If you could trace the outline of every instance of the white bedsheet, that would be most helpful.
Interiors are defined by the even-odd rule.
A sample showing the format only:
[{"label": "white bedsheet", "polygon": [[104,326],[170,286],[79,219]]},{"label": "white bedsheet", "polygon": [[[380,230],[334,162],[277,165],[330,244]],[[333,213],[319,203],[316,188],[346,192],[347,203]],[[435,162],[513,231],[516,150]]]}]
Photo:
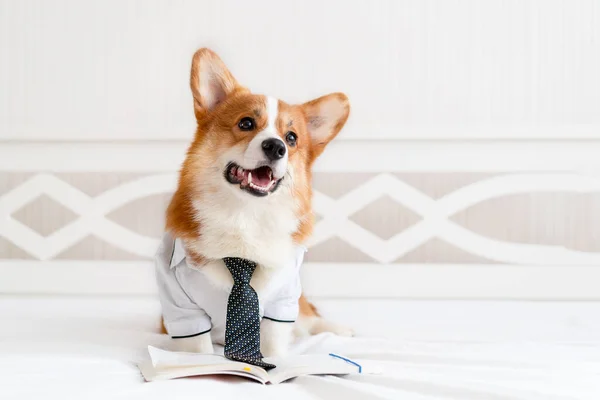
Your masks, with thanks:
[{"label": "white bedsheet", "polygon": [[302,377],[281,385],[265,386],[253,382],[227,377],[205,377],[162,382],[144,383],[135,365],[144,355],[147,344],[159,346],[164,343],[165,337],[156,333],[159,321],[157,302],[133,299],[31,298],[0,298],[0,399],[29,399],[40,398],[81,399],[250,399],[395,399],[600,399],[600,337],[592,335],[585,340],[490,340],[459,340],[445,341],[444,331],[439,331],[439,340],[432,340],[431,335],[424,341],[403,338],[383,339],[362,337],[346,339],[325,334],[303,340],[295,345],[295,352],[336,352],[347,355],[367,365],[380,365],[383,369],[383,374],[345,377]]}]

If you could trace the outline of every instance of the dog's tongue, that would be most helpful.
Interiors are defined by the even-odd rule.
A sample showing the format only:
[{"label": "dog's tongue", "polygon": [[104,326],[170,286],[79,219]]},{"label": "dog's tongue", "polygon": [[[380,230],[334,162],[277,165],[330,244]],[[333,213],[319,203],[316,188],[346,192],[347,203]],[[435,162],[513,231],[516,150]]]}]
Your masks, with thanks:
[{"label": "dog's tongue", "polygon": [[268,187],[271,181],[271,170],[268,166],[264,166],[251,171],[252,175],[252,183],[258,186],[264,187]]}]

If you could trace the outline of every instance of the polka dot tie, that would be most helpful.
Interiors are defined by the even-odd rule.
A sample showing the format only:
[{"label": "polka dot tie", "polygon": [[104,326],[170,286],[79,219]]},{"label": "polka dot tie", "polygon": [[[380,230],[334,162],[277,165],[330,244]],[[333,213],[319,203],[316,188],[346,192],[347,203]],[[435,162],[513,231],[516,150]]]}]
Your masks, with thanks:
[{"label": "polka dot tie", "polygon": [[260,328],[259,301],[256,292],[249,284],[257,263],[241,258],[228,257],[223,259],[233,278],[234,282],[228,301],[227,308],[224,354],[229,359],[243,362],[270,369],[276,366],[263,362],[260,347]]}]

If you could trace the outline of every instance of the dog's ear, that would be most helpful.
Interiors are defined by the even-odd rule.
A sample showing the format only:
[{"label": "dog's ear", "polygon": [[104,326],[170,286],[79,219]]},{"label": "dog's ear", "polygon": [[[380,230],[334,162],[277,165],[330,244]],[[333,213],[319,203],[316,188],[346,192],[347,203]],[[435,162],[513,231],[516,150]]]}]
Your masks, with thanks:
[{"label": "dog's ear", "polygon": [[212,109],[234,91],[241,88],[231,73],[219,57],[212,50],[205,48],[201,48],[193,55],[190,80],[190,84],[194,99],[195,112],[202,114],[206,113]]},{"label": "dog's ear", "polygon": [[317,98],[302,105],[307,121],[307,125],[311,140],[312,157],[314,159],[320,155],[328,143],[337,135],[344,125],[349,115],[350,107],[347,96],[342,93],[334,93]]}]

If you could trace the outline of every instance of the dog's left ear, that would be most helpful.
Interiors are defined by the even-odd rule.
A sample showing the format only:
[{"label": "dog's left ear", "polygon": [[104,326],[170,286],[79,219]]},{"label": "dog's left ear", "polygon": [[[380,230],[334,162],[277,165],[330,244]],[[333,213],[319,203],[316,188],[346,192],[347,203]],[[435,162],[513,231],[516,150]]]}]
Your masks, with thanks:
[{"label": "dog's left ear", "polygon": [[322,152],[327,144],[337,135],[344,125],[349,115],[350,108],[348,99],[346,95],[342,93],[333,93],[308,102],[302,105],[307,121],[307,125],[311,140],[311,154],[313,159],[317,158]]}]

